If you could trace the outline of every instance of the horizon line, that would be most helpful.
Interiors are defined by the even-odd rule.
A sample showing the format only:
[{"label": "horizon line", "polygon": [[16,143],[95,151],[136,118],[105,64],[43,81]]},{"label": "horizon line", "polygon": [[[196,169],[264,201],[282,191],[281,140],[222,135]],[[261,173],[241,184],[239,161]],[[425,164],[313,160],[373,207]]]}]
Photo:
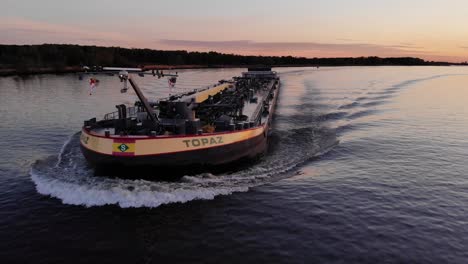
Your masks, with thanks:
[{"label": "horizon line", "polygon": [[363,56],[365,55],[357,56],[346,56],[324,57],[319,56],[311,57],[304,56],[286,55],[263,55],[259,54],[257,55],[237,53],[232,53],[213,50],[205,51],[194,50],[184,49],[159,49],[153,48],[131,47],[109,45],[89,44],[63,43],[52,43],[30,44],[6,44],[0,43],[1,46],[34,46],[53,45],[76,46],[86,47],[111,48],[117,48],[135,50],[146,50],[159,51],[176,52],[199,53],[210,53],[212,52],[225,55],[241,56],[246,57],[270,57],[274,58],[289,57],[303,59],[329,59],[352,58],[379,58],[383,59],[396,58],[410,58],[423,60],[425,62],[441,63],[460,64],[466,63],[466,61],[454,62],[447,61],[443,61],[427,60],[420,57],[410,56],[381,56],[377,55]]}]

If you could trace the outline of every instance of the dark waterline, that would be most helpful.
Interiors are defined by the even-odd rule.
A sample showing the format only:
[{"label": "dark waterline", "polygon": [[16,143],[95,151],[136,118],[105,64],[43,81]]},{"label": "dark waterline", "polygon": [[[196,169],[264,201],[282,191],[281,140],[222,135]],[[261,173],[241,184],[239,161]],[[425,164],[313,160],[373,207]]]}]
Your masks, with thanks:
[{"label": "dark waterline", "polygon": [[[0,78],[0,143],[4,154],[0,160],[0,262],[6,263],[158,263],[162,261],[215,263],[264,262],[299,263],[465,263],[468,258],[468,209],[468,167],[466,160],[468,153],[468,71],[460,67],[342,67],[323,69],[281,69],[282,87],[269,154],[253,166],[228,173],[186,176],[174,181],[157,181],[96,177],[80,155],[76,133],[85,119],[112,111],[118,102],[133,103],[135,95],[119,93],[119,81],[104,76],[95,96],[87,95],[87,85],[71,75],[61,76],[46,75],[27,78]],[[178,89],[191,89],[239,74],[242,69],[182,70]],[[139,80],[149,97],[158,97],[168,92],[165,82],[146,77]]]}]

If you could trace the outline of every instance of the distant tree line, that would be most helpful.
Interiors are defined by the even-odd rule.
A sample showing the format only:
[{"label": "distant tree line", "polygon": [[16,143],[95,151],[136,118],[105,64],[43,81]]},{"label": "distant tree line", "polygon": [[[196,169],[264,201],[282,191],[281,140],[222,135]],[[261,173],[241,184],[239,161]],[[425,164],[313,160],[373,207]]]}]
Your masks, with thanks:
[{"label": "distant tree line", "polygon": [[408,57],[388,58],[373,57],[323,58],[312,58],[285,56],[246,56],[213,52],[190,52],[181,50],[171,51],[144,49],[132,49],[116,47],[107,47],[72,45],[55,44],[45,44],[41,45],[0,45],[0,69],[11,69],[18,73],[30,72],[36,69],[46,68],[58,71],[62,71],[67,68],[87,65],[134,67],[141,67],[147,65],[167,65],[171,66],[192,65],[205,66],[209,67],[255,65],[284,66],[363,66],[386,65],[447,65],[451,63],[441,62],[430,62],[417,58]]}]

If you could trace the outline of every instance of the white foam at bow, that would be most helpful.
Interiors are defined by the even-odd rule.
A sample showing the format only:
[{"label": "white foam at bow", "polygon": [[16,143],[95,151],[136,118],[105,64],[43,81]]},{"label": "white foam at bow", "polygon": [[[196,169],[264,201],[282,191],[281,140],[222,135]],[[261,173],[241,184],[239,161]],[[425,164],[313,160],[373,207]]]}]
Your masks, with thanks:
[{"label": "white foam at bow", "polygon": [[163,204],[176,203],[183,203],[194,200],[206,200],[213,199],[219,195],[228,195],[237,192],[246,192],[250,188],[246,186],[194,187],[189,189],[189,186],[171,189],[169,184],[166,186],[154,186],[156,183],[141,180],[132,181],[124,180],[104,180],[96,182],[93,184],[80,184],[44,177],[32,169],[31,176],[35,184],[38,192],[44,195],[48,195],[60,199],[64,204],[78,205],[82,205],[87,207],[109,205],[113,204],[118,205],[123,208],[134,207],[157,207]]}]

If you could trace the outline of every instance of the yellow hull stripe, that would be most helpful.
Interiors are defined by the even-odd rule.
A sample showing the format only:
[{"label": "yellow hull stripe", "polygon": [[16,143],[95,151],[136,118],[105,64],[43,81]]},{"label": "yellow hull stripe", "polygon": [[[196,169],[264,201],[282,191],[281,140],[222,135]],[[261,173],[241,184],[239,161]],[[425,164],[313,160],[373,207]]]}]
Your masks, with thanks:
[{"label": "yellow hull stripe", "polygon": [[235,132],[234,133],[214,134],[203,136],[171,137],[144,138],[128,137],[107,138],[94,136],[83,130],[81,137],[81,144],[88,149],[99,153],[111,155],[129,155],[133,156],[144,155],[153,155],[202,149],[222,146],[246,140],[261,135],[264,131],[264,127],[258,127],[258,128]]}]

